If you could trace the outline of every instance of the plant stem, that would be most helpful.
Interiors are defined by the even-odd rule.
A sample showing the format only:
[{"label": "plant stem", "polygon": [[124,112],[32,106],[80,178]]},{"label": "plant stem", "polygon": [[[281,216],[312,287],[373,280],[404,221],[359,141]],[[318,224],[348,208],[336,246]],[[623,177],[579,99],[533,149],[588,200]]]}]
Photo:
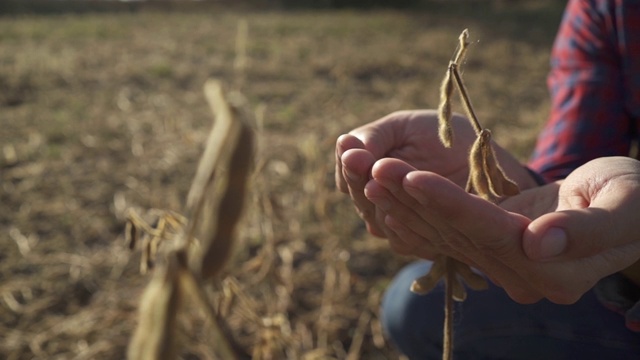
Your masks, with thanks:
[{"label": "plant stem", "polygon": [[471,123],[477,135],[479,135],[482,130],[482,127],[479,122],[476,115],[474,110],[462,79],[458,71],[458,65],[452,62],[449,66],[449,70],[453,76],[455,82],[457,86],[461,96],[463,104],[468,116]]},{"label": "plant stem", "polygon": [[453,265],[453,259],[449,257],[444,257],[445,265],[445,310],[443,342],[443,351],[442,360],[452,360],[453,340],[453,282],[455,279],[456,274]]}]

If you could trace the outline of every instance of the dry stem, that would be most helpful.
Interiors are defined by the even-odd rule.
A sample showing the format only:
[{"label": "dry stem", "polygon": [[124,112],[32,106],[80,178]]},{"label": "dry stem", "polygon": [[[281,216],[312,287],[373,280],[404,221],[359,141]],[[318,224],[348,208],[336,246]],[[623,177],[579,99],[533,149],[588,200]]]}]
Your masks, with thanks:
[{"label": "dry stem", "polygon": [[152,265],[160,242],[170,228],[179,244],[168,254],[169,264],[158,272],[146,290],[140,305],[140,322],[130,346],[129,359],[175,359],[178,347],[175,342],[176,324],[181,299],[193,299],[209,320],[213,331],[212,341],[219,355],[226,359],[238,359],[233,339],[228,333],[226,325],[212,307],[204,291],[204,280],[212,279],[220,272],[230,256],[235,226],[239,219],[244,202],[246,181],[253,157],[253,136],[248,126],[234,117],[234,111],[226,100],[220,83],[210,79],[205,85],[205,94],[215,115],[215,122],[210,133],[188,196],[185,218],[167,211],[159,213],[156,226],[149,225],[133,211],[129,211],[126,235],[130,247],[134,247],[142,230],[144,238],[152,238],[143,242],[142,271]]},{"label": "dry stem", "polygon": [[[460,43],[454,58],[450,63],[441,87],[441,101],[438,112],[439,122],[439,134],[442,144],[446,147],[452,147],[453,131],[450,123],[451,117],[451,99],[453,83],[455,84],[470,122],[475,131],[477,138],[470,150],[469,159],[469,175],[466,188],[466,192],[474,192],[488,201],[495,202],[499,197],[515,195],[519,192],[517,184],[507,178],[498,163],[491,145],[491,134],[489,130],[483,129],[478,120],[459,71],[461,64],[464,60],[467,49],[468,32],[465,28],[459,38]],[[453,352],[453,300],[462,301],[466,298],[466,291],[460,281],[462,277],[472,289],[477,290],[486,289],[488,285],[483,277],[473,272],[469,266],[450,257],[442,255],[435,258],[429,273],[415,280],[411,287],[412,291],[423,294],[432,290],[440,279],[444,278],[445,288],[445,316],[443,334],[443,360],[451,360]]]},{"label": "dry stem", "polygon": [[460,75],[458,69],[460,65],[453,63],[449,65],[449,70],[452,74],[462,100],[463,106],[473,127],[477,135],[483,130],[478,120],[472,105],[465,86]]},{"label": "dry stem", "polygon": [[443,360],[451,360],[453,355],[453,315],[454,283],[457,283],[456,274],[452,266],[453,259],[448,257],[444,257],[445,269],[445,307],[443,337],[443,354],[442,356]]}]

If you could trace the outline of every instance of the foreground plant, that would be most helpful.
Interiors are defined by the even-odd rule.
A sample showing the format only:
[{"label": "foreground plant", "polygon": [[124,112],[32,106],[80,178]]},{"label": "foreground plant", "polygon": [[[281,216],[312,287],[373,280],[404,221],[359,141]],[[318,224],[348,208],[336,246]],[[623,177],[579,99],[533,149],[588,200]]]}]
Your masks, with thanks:
[{"label": "foreground plant", "polygon": [[[440,140],[445,147],[450,148],[454,140],[454,134],[451,125],[451,103],[454,87],[457,89],[467,116],[476,134],[476,139],[470,150],[469,157],[469,174],[465,189],[468,193],[473,193],[495,204],[502,196],[512,196],[520,193],[517,185],[505,175],[498,162],[491,144],[491,132],[480,125],[470,100],[459,70],[464,60],[469,43],[468,40],[469,34],[466,28],[459,37],[459,44],[454,58],[450,63],[441,87],[441,97],[438,111]],[[452,358],[453,346],[453,301],[464,301],[467,293],[461,281],[463,279],[472,290],[485,290],[488,286],[486,279],[473,271],[468,265],[448,256],[440,255],[434,261],[429,273],[415,280],[411,287],[412,291],[420,294],[424,294],[432,290],[440,280],[444,278],[445,290],[445,313],[443,337],[443,359],[448,360]]]},{"label": "foreground plant", "polygon": [[153,265],[160,242],[168,239],[173,247],[166,255],[167,261],[156,271],[141,300],[139,322],[128,351],[128,358],[133,360],[152,359],[175,359],[178,353],[176,318],[186,300],[193,301],[205,313],[214,334],[212,345],[221,358],[233,360],[239,358],[232,339],[226,330],[226,326],[210,303],[203,286],[215,278],[221,271],[231,255],[234,233],[244,203],[246,182],[253,159],[253,134],[248,125],[236,117],[235,108],[229,104],[219,82],[210,79],[205,85],[205,94],[215,116],[215,123],[211,130],[188,195],[184,216],[170,211],[154,211],[156,220],[152,226],[135,212],[129,211],[126,234],[129,245],[133,249],[139,241],[143,251],[141,270],[145,271]]}]

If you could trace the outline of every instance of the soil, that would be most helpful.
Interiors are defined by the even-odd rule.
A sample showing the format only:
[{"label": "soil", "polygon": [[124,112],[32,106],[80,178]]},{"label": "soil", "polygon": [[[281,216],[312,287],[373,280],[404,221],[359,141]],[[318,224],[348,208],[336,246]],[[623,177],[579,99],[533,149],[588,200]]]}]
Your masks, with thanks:
[{"label": "soil", "polygon": [[[0,357],[6,359],[123,359],[137,320],[138,299],[153,273],[139,273],[139,252],[128,250],[123,237],[126,210],[132,208],[142,213],[153,208],[181,212],[212,118],[201,88],[209,77],[221,79],[230,91],[241,91],[256,119],[259,151],[233,259],[227,266],[224,276],[207,290],[213,303],[234,299],[224,316],[231,335],[247,355],[257,358],[328,358],[397,359],[399,354],[382,337],[378,315],[379,298],[395,272],[412,259],[392,254],[385,241],[368,235],[346,196],[334,190],[333,173],[335,139],[344,132],[396,110],[437,107],[439,85],[461,29],[469,27],[474,40],[464,75],[479,117],[497,141],[525,161],[549,109],[545,83],[549,51],[562,9],[552,1],[494,2],[453,3],[419,11],[222,11],[218,8],[196,12],[144,11],[133,13],[101,13],[4,16],[0,20]],[[180,321],[181,359],[203,359],[216,357],[203,316],[187,301]],[[237,66],[236,33],[240,23],[249,24],[245,66]]]}]

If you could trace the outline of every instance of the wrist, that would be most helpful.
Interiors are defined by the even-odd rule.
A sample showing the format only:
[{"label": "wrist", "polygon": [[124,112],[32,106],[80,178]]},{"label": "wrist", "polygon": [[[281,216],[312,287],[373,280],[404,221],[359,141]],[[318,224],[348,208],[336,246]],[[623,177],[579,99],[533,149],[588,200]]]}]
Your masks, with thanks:
[{"label": "wrist", "polygon": [[635,284],[635,285],[640,286],[640,259],[630,266],[622,270],[620,273]]},{"label": "wrist", "polygon": [[547,184],[547,182],[542,175],[525,165],[523,165],[523,166],[528,173],[531,178],[536,184],[538,186],[542,186]]}]

